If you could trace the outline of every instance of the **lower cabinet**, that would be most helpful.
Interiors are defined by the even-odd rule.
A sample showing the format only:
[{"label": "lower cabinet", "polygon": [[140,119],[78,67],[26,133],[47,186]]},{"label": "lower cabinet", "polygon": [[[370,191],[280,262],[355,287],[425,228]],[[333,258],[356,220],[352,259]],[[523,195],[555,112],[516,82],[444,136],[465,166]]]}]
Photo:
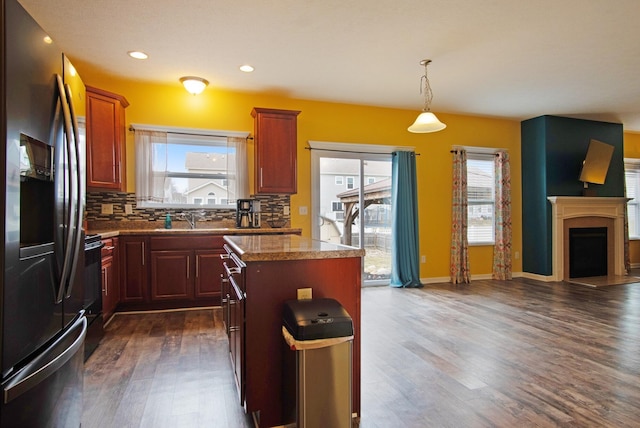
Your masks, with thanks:
[{"label": "lower cabinet", "polygon": [[223,237],[207,235],[176,235],[176,236],[150,237],[151,273],[151,300],[184,300],[217,299],[219,304],[221,291],[219,278],[222,271],[222,267],[219,256],[223,251],[222,247]]},{"label": "lower cabinet", "polygon": [[219,279],[222,272],[222,266],[220,260],[220,254],[223,252],[221,246],[217,249],[203,250],[194,250],[195,269],[194,278],[194,296],[196,299],[201,298],[221,298],[221,284]]},{"label": "lower cabinet", "polygon": [[182,234],[166,235],[161,236],[123,236],[121,247],[122,274],[121,289],[122,293],[121,300],[125,307],[140,309],[148,309],[190,306],[215,305],[220,304],[221,291],[220,276],[223,272],[220,255],[223,251],[222,246],[223,240],[222,236],[208,235]]},{"label": "lower cabinet", "polygon": [[121,284],[121,292],[120,299],[123,304],[142,303],[149,301],[148,285],[148,261],[149,257],[147,253],[149,246],[147,236],[141,236],[134,235],[121,237],[119,245],[120,250]]},{"label": "lower cabinet", "polygon": [[151,250],[151,301],[164,300],[183,300],[192,299],[194,295],[192,266],[193,264],[193,251],[189,250],[178,250],[156,251]]},{"label": "lower cabinet", "polygon": [[118,252],[118,238],[108,238],[103,240],[102,257],[102,299],[103,317],[105,321],[109,320],[115,311],[120,299],[120,294]]}]

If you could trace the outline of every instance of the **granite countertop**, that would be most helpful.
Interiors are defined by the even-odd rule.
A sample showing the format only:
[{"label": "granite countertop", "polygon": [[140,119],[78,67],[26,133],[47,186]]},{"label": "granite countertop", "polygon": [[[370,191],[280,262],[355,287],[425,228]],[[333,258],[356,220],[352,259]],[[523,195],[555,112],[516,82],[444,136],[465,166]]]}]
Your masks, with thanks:
[{"label": "granite countertop", "polygon": [[296,260],[338,258],[361,257],[365,255],[365,250],[353,247],[316,240],[294,235],[253,235],[241,236],[225,235],[224,239],[243,262],[261,261]]},{"label": "granite countertop", "polygon": [[227,224],[219,224],[212,222],[204,222],[197,224],[196,229],[192,229],[187,226],[185,222],[175,222],[173,228],[169,229],[162,228],[162,222],[96,222],[90,224],[86,233],[87,235],[94,234],[100,235],[103,239],[117,236],[146,234],[144,235],[155,235],[178,234],[185,235],[200,234],[223,235],[284,234],[301,234],[302,230],[299,228],[271,228],[267,227],[257,228],[238,228],[230,226]]}]

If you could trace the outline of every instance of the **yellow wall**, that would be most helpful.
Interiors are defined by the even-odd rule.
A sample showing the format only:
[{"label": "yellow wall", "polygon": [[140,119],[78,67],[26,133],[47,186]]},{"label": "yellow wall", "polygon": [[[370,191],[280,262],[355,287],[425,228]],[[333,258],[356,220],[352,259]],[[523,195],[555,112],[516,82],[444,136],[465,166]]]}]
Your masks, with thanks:
[{"label": "yellow wall", "polygon": [[[624,158],[640,158],[640,133],[630,132],[624,132]],[[640,241],[634,240],[630,241],[629,250],[630,258],[632,265],[636,264],[640,264]]]},{"label": "yellow wall", "polygon": [[[291,196],[292,227],[302,227],[304,236],[311,236],[311,217],[298,215],[299,206],[311,207],[310,172],[310,152],[305,149],[308,140],[415,147],[417,153],[420,229],[420,253],[426,256],[426,263],[421,265],[421,278],[447,278],[449,274],[449,258],[451,203],[451,147],[457,145],[491,147],[508,149],[511,157],[512,184],[513,252],[521,254],[521,223],[520,123],[517,121],[436,113],[447,126],[446,130],[432,134],[411,134],[405,129],[413,122],[421,106],[417,105],[415,110],[392,109],[294,99],[279,93],[246,93],[223,90],[211,85],[200,95],[192,96],[183,89],[177,80],[171,86],[116,79],[93,71],[88,67],[79,69],[86,84],[123,95],[131,103],[126,112],[127,124],[132,123],[253,132],[253,119],[250,114],[254,106],[272,108],[301,110],[298,120],[298,194]],[[470,248],[471,275],[486,275],[492,273],[492,246]],[[132,132],[127,132],[127,173],[128,191],[134,191],[134,142]],[[513,272],[522,272],[521,259],[513,259]],[[250,141],[249,152],[251,165],[253,147]]]}]

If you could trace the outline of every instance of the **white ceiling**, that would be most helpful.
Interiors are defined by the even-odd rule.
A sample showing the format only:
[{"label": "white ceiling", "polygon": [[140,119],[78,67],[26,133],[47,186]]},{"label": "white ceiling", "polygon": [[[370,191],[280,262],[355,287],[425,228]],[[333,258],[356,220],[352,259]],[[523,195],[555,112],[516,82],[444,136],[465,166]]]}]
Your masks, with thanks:
[{"label": "white ceiling", "polygon": [[[640,131],[640,2],[636,0],[238,0],[18,0],[71,58],[79,59],[107,73],[139,80],[176,84],[183,75],[196,75],[208,79],[213,87],[247,91],[268,90],[298,98],[421,110],[423,102],[420,90],[421,59],[433,59],[427,71],[434,95],[432,111],[508,118],[519,120],[548,114],[624,123],[624,130]],[[150,54],[147,61],[132,60],[125,52],[140,49]],[[237,67],[248,62],[256,68],[250,75],[239,71]]]}]

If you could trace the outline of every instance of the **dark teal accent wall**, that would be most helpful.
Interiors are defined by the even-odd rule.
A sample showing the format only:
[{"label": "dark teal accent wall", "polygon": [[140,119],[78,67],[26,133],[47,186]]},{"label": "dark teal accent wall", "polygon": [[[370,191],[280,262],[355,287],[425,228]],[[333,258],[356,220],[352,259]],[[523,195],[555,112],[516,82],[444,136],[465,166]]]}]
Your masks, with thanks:
[{"label": "dark teal accent wall", "polygon": [[596,196],[605,197],[624,197],[623,124],[576,119],[554,116],[542,116],[521,122],[522,187],[523,203],[523,271],[547,276],[552,274],[551,205],[547,199],[548,196],[581,196],[583,192],[583,183],[578,179],[590,140],[595,139],[614,146],[614,152],[604,185],[589,184],[589,189],[596,191]]}]

